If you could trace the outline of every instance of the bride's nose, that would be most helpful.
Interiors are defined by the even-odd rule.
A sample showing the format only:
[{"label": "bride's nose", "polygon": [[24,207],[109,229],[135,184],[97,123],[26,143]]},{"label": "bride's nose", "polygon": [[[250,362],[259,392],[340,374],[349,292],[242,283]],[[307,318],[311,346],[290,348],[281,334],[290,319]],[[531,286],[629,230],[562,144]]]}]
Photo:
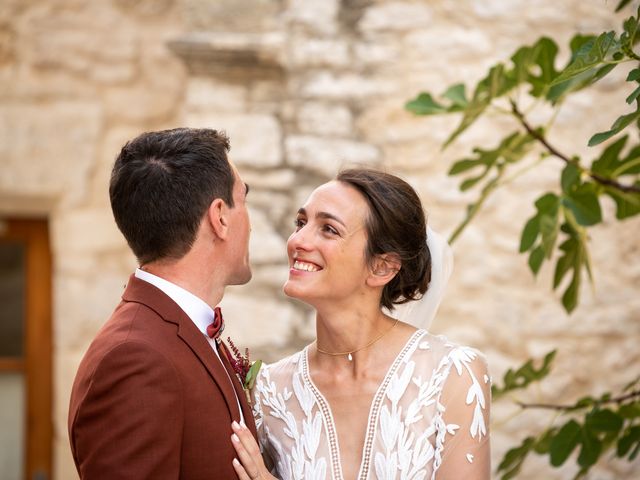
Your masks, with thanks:
[{"label": "bride's nose", "polygon": [[287,243],[290,251],[302,250],[307,251],[312,248],[311,241],[311,232],[309,228],[305,225],[298,230],[293,232],[290,236]]}]

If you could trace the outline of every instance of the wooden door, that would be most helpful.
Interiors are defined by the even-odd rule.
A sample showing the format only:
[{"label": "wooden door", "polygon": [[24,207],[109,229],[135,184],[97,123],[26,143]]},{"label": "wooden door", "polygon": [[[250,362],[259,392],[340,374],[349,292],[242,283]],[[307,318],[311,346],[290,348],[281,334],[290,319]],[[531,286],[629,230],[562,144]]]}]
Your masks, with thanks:
[{"label": "wooden door", "polygon": [[0,432],[0,476],[7,480],[50,480],[52,469],[52,364],[51,287],[51,258],[46,220],[0,219],[0,423],[3,427]]}]

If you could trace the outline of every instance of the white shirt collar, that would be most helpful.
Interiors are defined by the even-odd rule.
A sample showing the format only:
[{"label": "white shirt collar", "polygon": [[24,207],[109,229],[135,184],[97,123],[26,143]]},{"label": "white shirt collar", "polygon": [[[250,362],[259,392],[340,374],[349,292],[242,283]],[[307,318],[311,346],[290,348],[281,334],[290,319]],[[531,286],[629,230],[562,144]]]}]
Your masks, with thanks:
[{"label": "white shirt collar", "polygon": [[207,326],[213,322],[214,316],[214,311],[208,304],[198,297],[181,287],[158,276],[137,268],[135,274],[136,277],[149,283],[155,286],[172,299],[187,315],[201,332],[206,335]]}]

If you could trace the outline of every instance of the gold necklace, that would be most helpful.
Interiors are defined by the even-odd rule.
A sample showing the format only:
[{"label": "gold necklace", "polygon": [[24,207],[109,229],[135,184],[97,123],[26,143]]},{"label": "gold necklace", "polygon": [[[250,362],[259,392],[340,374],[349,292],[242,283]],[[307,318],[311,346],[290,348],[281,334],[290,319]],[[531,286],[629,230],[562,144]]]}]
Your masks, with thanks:
[{"label": "gold necklace", "polygon": [[399,319],[396,319],[393,325],[389,329],[382,333],[377,337],[365,345],[357,349],[349,351],[341,352],[329,352],[321,349],[318,345],[316,339],[316,348],[318,352],[324,354],[332,356],[341,356],[346,355],[348,360],[351,361],[353,360],[352,354],[360,351],[364,349],[369,347],[377,342],[391,331],[398,323]]}]

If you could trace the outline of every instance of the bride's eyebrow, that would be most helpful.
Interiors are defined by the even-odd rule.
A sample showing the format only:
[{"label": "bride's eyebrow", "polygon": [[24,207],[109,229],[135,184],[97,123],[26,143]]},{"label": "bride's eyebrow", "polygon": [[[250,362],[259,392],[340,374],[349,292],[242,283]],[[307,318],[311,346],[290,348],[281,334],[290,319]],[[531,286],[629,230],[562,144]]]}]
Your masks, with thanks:
[{"label": "bride's eyebrow", "polygon": [[[338,217],[328,212],[325,212],[321,211],[316,214],[316,217],[319,218],[331,219],[339,223],[345,227],[346,229],[346,224]],[[304,207],[303,207],[298,210],[298,215],[308,216],[306,211]]]}]

